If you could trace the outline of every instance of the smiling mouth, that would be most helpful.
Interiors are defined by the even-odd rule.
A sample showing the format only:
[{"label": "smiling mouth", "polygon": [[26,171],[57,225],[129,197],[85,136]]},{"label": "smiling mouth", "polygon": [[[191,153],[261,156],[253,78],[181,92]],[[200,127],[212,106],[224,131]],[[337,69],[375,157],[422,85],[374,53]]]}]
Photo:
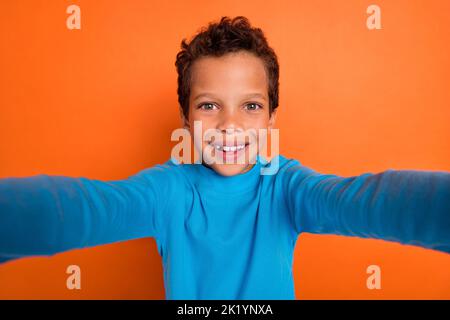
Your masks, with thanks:
[{"label": "smiling mouth", "polygon": [[231,153],[243,150],[244,149],[249,145],[249,143],[245,143],[232,145],[225,145],[213,143],[210,142],[209,145],[213,147],[216,150],[227,153]]}]

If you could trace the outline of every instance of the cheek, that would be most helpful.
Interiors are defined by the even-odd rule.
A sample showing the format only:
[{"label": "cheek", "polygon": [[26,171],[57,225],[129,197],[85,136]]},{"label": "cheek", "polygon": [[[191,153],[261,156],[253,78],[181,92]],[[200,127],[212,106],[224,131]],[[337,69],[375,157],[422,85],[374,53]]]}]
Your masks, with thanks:
[{"label": "cheek", "polygon": [[[250,154],[251,153],[257,152],[260,148],[264,149],[267,144],[270,130],[269,127],[270,123],[269,122],[269,117],[268,117],[264,115],[253,121],[252,125],[252,129],[254,129],[254,133],[257,135],[254,135],[252,141],[255,142],[257,150],[253,149],[250,150]],[[247,128],[250,129],[250,126]]]},{"label": "cheek", "polygon": [[263,115],[262,116],[248,120],[246,124],[246,129],[253,129],[257,130],[262,129],[268,129],[269,127],[269,119],[267,116]]},{"label": "cheek", "polygon": [[210,118],[206,118],[196,117],[191,120],[190,125],[190,132],[192,136],[194,136],[195,130],[196,127],[198,131],[197,134],[201,134],[203,138],[204,136],[205,138],[205,133],[207,130],[214,131],[215,131],[216,125],[215,127],[215,122]]}]

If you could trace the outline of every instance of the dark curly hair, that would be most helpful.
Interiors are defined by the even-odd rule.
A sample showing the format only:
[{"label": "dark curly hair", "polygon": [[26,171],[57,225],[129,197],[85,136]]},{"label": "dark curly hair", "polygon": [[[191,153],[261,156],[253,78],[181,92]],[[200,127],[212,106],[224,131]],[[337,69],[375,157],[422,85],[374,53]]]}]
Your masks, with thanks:
[{"label": "dark curly hair", "polygon": [[249,51],[263,60],[268,78],[269,112],[270,115],[278,106],[279,78],[279,66],[277,57],[274,51],[269,45],[261,29],[252,27],[248,19],[243,16],[238,16],[232,19],[224,15],[218,23],[210,22],[207,27],[201,28],[199,32],[189,43],[184,38],[181,43],[181,51],[177,54],[175,63],[178,74],[178,101],[186,119],[188,120],[191,72],[191,68],[196,59],[206,56],[220,57],[228,53],[243,50]]}]

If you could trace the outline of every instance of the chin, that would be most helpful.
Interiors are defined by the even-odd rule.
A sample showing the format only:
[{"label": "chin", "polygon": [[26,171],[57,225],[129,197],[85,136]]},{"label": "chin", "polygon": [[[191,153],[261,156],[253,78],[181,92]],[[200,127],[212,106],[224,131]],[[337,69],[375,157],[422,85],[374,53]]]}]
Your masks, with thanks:
[{"label": "chin", "polygon": [[232,176],[244,173],[251,169],[251,167],[254,165],[250,164],[213,164],[209,167],[219,174],[223,176]]}]

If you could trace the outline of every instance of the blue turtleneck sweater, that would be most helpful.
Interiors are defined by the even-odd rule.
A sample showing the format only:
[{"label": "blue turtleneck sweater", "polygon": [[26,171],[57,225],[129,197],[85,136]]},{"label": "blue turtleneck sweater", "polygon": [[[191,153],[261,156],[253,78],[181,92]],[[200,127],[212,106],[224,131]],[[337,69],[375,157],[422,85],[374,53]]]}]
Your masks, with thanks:
[{"label": "blue turtleneck sweater", "polygon": [[181,165],[171,160],[144,170],[124,180],[104,181],[82,178],[42,175],[25,178],[0,179],[0,258],[4,261],[26,256],[51,255],[68,250],[145,237],[154,237],[163,262],[166,299],[295,299],[292,272],[293,253],[297,237],[302,232],[376,238],[424,247],[450,253],[450,173],[442,171],[392,170],[349,177],[318,173],[294,160],[278,156],[279,170],[270,174],[260,174],[271,166],[260,158],[252,169],[236,176],[226,177],[201,164]]}]

